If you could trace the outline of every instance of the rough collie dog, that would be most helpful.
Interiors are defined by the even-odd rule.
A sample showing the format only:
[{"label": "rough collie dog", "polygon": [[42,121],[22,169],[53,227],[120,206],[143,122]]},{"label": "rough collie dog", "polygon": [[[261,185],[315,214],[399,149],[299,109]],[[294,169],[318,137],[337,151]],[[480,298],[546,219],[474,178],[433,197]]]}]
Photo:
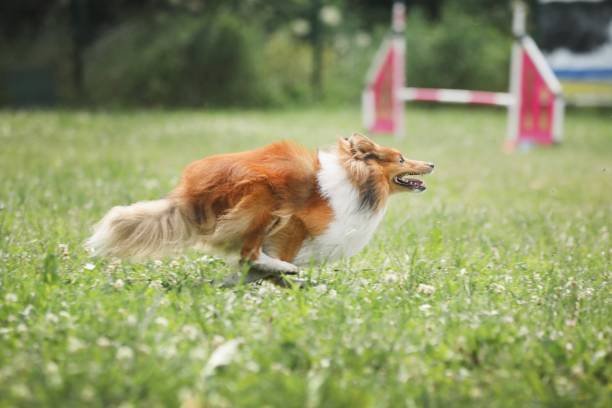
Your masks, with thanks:
[{"label": "rough collie dog", "polygon": [[363,135],[354,134],[349,138],[341,138],[334,148],[316,153],[290,142],[279,142],[252,151],[211,156],[192,163],[185,169],[179,184],[167,198],[115,207],[109,211],[95,227],[94,233],[85,244],[94,255],[135,258],[158,257],[185,247],[201,245],[239,255],[240,263],[250,265],[246,281],[269,279],[280,285],[287,284],[284,275],[298,273],[298,266],[329,261],[354,255],[366,245],[384,216],[390,194],[398,192],[423,192],[426,187],[422,180],[408,176],[424,175],[432,172],[434,164],[405,159],[399,151],[378,145]]}]

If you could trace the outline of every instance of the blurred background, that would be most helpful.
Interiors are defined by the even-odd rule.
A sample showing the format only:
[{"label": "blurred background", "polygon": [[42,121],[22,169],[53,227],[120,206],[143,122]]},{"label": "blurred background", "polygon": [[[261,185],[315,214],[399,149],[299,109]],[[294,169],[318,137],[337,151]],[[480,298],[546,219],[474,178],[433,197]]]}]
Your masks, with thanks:
[{"label": "blurred background", "polygon": [[[0,7],[0,106],[13,108],[43,106],[102,108],[125,107],[288,107],[312,104],[343,104],[358,105],[366,71],[390,24],[391,0],[2,0]],[[407,0],[407,82],[409,86],[457,88],[502,91],[507,89],[511,40],[511,1],[473,0]],[[571,103],[578,105],[612,105],[612,0],[530,0],[529,31],[541,47],[564,84]]]}]

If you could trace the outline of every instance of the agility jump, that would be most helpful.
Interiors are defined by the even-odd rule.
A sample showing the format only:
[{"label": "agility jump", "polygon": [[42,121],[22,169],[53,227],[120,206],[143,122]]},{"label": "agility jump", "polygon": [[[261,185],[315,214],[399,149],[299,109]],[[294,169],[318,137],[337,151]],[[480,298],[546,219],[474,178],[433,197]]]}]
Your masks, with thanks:
[{"label": "agility jump", "polygon": [[511,148],[521,145],[541,144],[546,145],[561,141],[565,106],[560,83],[534,41],[525,33],[526,8],[523,2],[514,2],[513,29],[515,40],[513,47],[510,74],[509,93],[448,89],[420,88],[404,87],[405,67],[405,7],[403,3],[396,1],[393,6],[392,21],[392,33],[382,44],[368,72],[366,86],[362,95],[363,118],[365,127],[372,133],[391,133],[400,138],[405,135],[404,120],[404,105],[406,101],[422,101],[501,106],[508,108],[507,137],[506,145]]}]

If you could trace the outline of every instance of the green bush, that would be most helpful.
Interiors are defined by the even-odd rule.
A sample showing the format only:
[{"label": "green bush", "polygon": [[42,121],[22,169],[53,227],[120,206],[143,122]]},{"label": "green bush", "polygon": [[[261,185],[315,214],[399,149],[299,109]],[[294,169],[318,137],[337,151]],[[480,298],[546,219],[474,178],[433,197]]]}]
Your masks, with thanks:
[{"label": "green bush", "polygon": [[457,88],[483,90],[504,90],[508,88],[508,79],[511,43],[511,39],[491,24],[463,12],[457,8],[446,9],[441,22],[434,25],[427,22],[420,13],[412,13],[407,20],[407,82],[409,86]]},{"label": "green bush", "polygon": [[[262,22],[246,21],[223,11],[206,15],[192,15],[169,13],[126,20],[100,36],[88,49],[85,55],[85,94],[95,106],[220,106],[291,106],[315,102],[311,86],[312,50],[308,42],[292,35],[288,25],[264,29]],[[500,90],[507,89],[511,38],[502,30],[481,17],[470,14],[452,3],[445,11],[441,21],[433,24],[416,11],[410,13],[407,24],[407,83],[412,86]],[[380,42],[381,34],[388,26],[368,27],[368,32],[361,32],[356,20],[347,18],[341,27],[330,29],[326,32],[323,59],[323,98],[316,101],[331,104],[358,104],[366,73]]]},{"label": "green bush", "polygon": [[262,86],[269,103],[279,106],[309,101],[311,97],[310,75],[311,69],[311,51],[308,45],[304,42],[297,40],[284,30],[279,30],[268,37],[263,48],[263,52],[258,56],[259,60]]},{"label": "green bush", "polygon": [[187,16],[165,16],[152,19],[140,19],[127,22],[105,35],[88,50],[86,60],[86,88],[92,103],[108,105],[138,105],[155,106],[176,105],[183,106],[234,105],[247,106],[262,103],[269,99],[260,85],[255,56],[259,39],[257,31],[229,15],[221,15],[214,18]]}]

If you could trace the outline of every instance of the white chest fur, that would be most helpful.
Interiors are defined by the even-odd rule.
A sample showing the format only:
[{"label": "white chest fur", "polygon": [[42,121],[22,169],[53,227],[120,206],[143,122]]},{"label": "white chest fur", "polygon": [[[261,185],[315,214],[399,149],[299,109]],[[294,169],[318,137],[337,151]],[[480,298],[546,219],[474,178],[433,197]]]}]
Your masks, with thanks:
[{"label": "white chest fur", "polygon": [[346,171],[341,165],[336,152],[319,152],[319,158],[321,166],[317,176],[320,190],[324,197],[329,200],[334,216],[332,221],[324,233],[305,242],[293,263],[300,265],[316,262],[332,261],[344,257],[349,257],[357,253],[369,242],[382,219],[387,207],[376,211],[360,208],[359,193],[349,179]]}]

